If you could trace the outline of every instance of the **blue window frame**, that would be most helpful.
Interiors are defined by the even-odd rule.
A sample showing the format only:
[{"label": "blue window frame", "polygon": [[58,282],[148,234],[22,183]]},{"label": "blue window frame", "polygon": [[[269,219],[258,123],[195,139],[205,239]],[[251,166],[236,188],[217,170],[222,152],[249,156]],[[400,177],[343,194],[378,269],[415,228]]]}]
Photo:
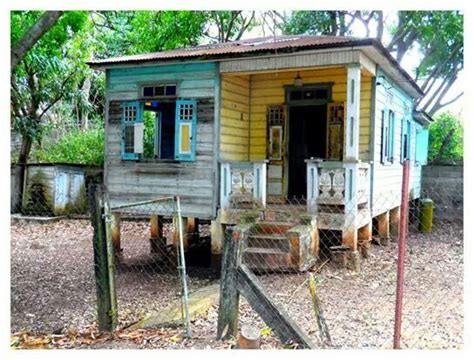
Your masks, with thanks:
[{"label": "blue window frame", "polygon": [[406,119],[402,121],[401,141],[400,160],[401,164],[402,163],[406,160],[410,160],[411,158],[411,131],[412,125],[410,120]]},{"label": "blue window frame", "polygon": [[121,102],[121,152],[123,160],[135,160],[139,159],[140,153],[143,152],[140,148],[140,132],[141,134],[141,141],[143,144],[143,131],[142,104],[138,101]]},{"label": "blue window frame", "polygon": [[394,159],[395,128],[395,114],[392,110],[388,110],[385,106],[381,113],[382,122],[381,135],[381,163],[385,164],[388,163],[393,163]]},{"label": "blue window frame", "polygon": [[195,161],[196,157],[196,143],[197,121],[197,100],[176,100],[175,129],[175,160],[184,161]]},{"label": "blue window frame", "polygon": [[428,155],[429,137],[429,133],[428,129],[421,128],[416,130],[416,140],[415,151],[415,161],[419,163],[421,165],[427,165]]}]

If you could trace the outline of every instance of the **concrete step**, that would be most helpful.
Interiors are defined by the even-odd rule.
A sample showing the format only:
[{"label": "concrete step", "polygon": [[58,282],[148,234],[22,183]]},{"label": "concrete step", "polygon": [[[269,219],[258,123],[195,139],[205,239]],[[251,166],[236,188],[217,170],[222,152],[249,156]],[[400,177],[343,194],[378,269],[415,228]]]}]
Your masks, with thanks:
[{"label": "concrete step", "polygon": [[267,234],[263,235],[250,235],[248,239],[248,248],[259,248],[274,249],[278,249],[286,252],[290,252],[290,245],[288,240],[285,235],[275,234]]},{"label": "concrete step", "polygon": [[244,250],[242,261],[249,267],[254,270],[259,270],[272,271],[277,270],[281,271],[289,268],[288,265],[288,253],[279,249],[259,248],[248,248]]},{"label": "concrete step", "polygon": [[253,227],[251,234],[254,235],[281,235],[285,234],[291,228],[295,226],[295,223],[292,222],[262,221],[256,223]]}]

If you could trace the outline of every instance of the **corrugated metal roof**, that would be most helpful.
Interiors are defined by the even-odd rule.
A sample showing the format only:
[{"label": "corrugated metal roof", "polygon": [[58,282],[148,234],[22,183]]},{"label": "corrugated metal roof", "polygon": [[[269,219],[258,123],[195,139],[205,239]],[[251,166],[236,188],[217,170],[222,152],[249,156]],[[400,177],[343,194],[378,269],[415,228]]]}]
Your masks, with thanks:
[{"label": "corrugated metal roof", "polygon": [[317,48],[360,45],[369,44],[372,39],[336,36],[285,35],[272,36],[221,43],[197,46],[144,54],[134,55],[103,59],[92,60],[87,64],[94,65],[99,65],[125,63],[142,62],[161,60],[181,59],[192,58],[213,58],[233,54],[241,54],[259,52],[269,52],[277,50],[286,50],[308,48]]},{"label": "corrugated metal roof", "polygon": [[389,61],[402,75],[420,95],[424,95],[422,91],[413,79],[400,65],[393,57],[387,49],[377,40],[373,38],[365,38],[346,36],[325,36],[303,35],[279,35],[221,43],[182,48],[166,51],[126,56],[104,59],[96,59],[86,63],[92,66],[102,67],[108,65],[128,64],[158,61],[176,60],[207,59],[221,59],[231,57],[237,55],[253,54],[253,55],[269,53],[279,54],[302,50],[332,48],[338,48],[358,46],[372,46],[380,51]]}]

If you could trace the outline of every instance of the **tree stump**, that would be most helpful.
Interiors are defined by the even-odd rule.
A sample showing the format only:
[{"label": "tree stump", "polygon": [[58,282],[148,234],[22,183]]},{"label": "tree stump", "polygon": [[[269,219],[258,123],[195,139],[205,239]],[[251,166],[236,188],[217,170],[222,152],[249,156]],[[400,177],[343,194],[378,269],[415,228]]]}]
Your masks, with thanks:
[{"label": "tree stump", "polygon": [[243,325],[240,331],[238,341],[238,349],[260,349],[260,332],[256,327],[248,325]]}]

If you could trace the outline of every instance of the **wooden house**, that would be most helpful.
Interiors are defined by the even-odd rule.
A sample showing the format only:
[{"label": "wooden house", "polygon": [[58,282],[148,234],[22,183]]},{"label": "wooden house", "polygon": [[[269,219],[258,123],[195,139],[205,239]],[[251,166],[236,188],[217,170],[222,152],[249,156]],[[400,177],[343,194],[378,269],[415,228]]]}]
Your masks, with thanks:
[{"label": "wooden house", "polygon": [[325,36],[295,36],[291,35],[244,40],[222,44],[206,45],[154,53],[91,61],[88,65],[106,72],[106,157],[104,178],[112,205],[172,195],[181,196],[183,217],[192,225],[198,219],[212,220],[212,252],[218,255],[222,241],[222,227],[227,224],[252,223],[265,224],[277,233],[271,235],[285,244],[276,250],[256,246],[248,252],[268,259],[269,267],[284,265],[305,268],[317,257],[320,231],[329,230],[340,233],[340,242],[354,252],[370,239],[373,218],[382,236],[397,233],[403,160],[411,159],[411,199],[420,197],[421,168],[427,161],[428,118],[414,109],[414,101],[424,94],[416,84],[377,39]]}]

